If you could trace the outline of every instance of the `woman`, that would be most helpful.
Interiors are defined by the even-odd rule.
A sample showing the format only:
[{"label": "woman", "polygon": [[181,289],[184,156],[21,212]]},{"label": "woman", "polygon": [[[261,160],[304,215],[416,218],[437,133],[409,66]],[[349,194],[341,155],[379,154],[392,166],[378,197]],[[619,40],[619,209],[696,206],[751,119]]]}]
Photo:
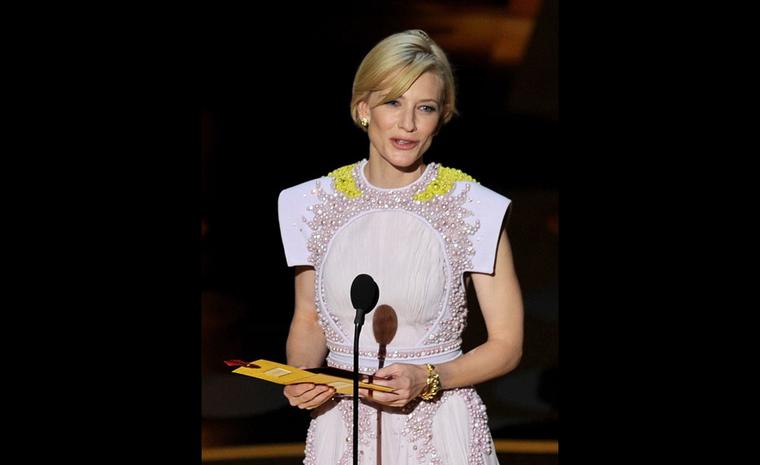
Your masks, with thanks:
[{"label": "woman", "polygon": [[[398,326],[386,348],[385,367],[380,368],[371,312],[360,336],[360,372],[374,375],[373,383],[393,387],[395,392],[361,391],[359,436],[361,464],[498,464],[483,405],[472,386],[502,375],[516,368],[522,353],[523,305],[504,222],[510,200],[480,185],[464,172],[422,161],[437,132],[456,113],[454,79],[445,53],[422,30],[411,30],[389,36],[376,45],[363,60],[355,76],[351,106],[352,118],[369,136],[369,158],[335,170],[326,176],[283,190],[278,201],[280,225],[288,266],[295,266],[295,310],[287,343],[288,364],[304,367],[330,366],[349,370],[353,369],[352,324],[355,315],[349,292],[354,276],[367,273],[379,284],[379,303],[394,310]],[[306,464],[349,464],[352,459],[352,400],[335,398],[335,390],[325,385],[299,384],[285,387],[284,392],[291,405],[314,410],[306,443]],[[472,282],[487,326],[487,341],[464,355],[459,347],[467,313],[466,287]]]}]

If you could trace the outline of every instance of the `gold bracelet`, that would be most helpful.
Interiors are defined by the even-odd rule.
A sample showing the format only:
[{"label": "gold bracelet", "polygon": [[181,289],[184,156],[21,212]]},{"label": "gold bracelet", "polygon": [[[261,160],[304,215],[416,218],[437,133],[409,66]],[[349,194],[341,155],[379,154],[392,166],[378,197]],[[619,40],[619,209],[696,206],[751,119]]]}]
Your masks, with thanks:
[{"label": "gold bracelet", "polygon": [[426,382],[426,386],[419,395],[420,398],[426,401],[432,400],[438,393],[440,391],[441,385],[439,374],[437,372],[434,365],[426,364],[426,367],[428,371],[428,376]]}]

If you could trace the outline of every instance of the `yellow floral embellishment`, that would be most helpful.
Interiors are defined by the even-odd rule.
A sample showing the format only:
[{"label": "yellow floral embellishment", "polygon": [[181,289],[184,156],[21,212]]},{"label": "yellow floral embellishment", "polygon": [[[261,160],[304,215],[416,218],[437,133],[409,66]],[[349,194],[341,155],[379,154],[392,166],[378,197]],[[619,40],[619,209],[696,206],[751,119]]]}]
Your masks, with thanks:
[{"label": "yellow floral embellishment", "polygon": [[429,201],[436,196],[445,194],[452,190],[455,183],[460,181],[477,182],[474,178],[457,169],[440,166],[436,178],[429,183],[423,191],[414,196],[414,200],[423,201]]},{"label": "yellow floral embellishment", "polygon": [[349,199],[360,197],[362,193],[357,186],[353,174],[353,170],[357,163],[344,166],[334,170],[327,175],[335,179],[335,188],[342,193]]}]

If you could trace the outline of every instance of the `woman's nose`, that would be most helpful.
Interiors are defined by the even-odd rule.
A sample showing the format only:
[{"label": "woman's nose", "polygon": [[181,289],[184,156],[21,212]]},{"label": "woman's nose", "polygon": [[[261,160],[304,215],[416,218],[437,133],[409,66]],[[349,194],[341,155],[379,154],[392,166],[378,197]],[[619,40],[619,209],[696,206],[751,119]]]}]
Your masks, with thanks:
[{"label": "woman's nose", "polygon": [[414,119],[414,109],[409,109],[411,110],[406,110],[399,116],[398,127],[408,132],[413,132],[416,128]]}]

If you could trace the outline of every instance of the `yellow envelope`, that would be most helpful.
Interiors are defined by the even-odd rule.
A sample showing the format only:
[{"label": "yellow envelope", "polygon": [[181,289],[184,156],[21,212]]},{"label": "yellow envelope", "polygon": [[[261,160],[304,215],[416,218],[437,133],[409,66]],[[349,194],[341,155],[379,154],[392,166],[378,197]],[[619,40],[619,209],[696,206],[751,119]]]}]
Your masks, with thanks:
[{"label": "yellow envelope", "polygon": [[[352,372],[327,368],[303,369],[263,359],[260,359],[235,368],[232,372],[284,385],[303,383],[325,384],[335,388],[337,393],[353,395],[353,385]],[[384,392],[393,392],[393,388],[359,381],[359,387]]]}]

